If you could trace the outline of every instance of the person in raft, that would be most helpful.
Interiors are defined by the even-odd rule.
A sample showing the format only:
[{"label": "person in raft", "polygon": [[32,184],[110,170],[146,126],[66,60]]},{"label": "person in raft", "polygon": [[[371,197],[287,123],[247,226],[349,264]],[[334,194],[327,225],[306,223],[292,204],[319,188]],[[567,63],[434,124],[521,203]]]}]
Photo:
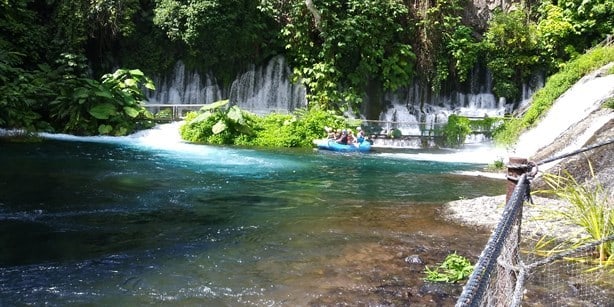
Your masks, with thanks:
[{"label": "person in raft", "polygon": [[358,132],[357,133],[356,139],[357,143],[363,143],[361,142],[365,141],[365,134],[361,127],[360,126],[356,128]]},{"label": "person in raft", "polygon": [[335,141],[339,144],[347,145],[348,143],[348,134],[346,130],[344,129],[341,134],[341,136]]},{"label": "person in raft", "polygon": [[348,130],[348,139],[347,143],[350,144],[354,144],[356,141],[356,139],[354,135],[352,130]]},{"label": "person in raft", "polygon": [[333,129],[330,127],[325,127],[324,130],[325,130],[327,134],[327,138],[330,139],[336,139],[334,129]]}]

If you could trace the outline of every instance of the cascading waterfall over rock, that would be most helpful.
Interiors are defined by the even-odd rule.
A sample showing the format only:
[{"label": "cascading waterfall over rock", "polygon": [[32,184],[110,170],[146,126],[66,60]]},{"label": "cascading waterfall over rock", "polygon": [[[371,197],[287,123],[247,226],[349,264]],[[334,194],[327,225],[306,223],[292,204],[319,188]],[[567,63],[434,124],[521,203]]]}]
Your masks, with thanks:
[{"label": "cascading waterfall over rock", "polygon": [[229,98],[231,103],[237,105],[243,109],[259,114],[265,114],[273,112],[283,113],[292,111],[307,105],[305,87],[299,84],[295,84],[290,81],[291,71],[286,62],[284,57],[280,56],[276,56],[270,60],[266,66],[260,67],[253,67],[238,77],[231,85]]},{"label": "cascading waterfall over rock", "polygon": [[153,80],[156,86],[156,90],[146,92],[149,103],[162,104],[207,104],[224,98],[224,94],[222,90],[218,85],[215,77],[209,74],[202,76],[197,72],[187,72],[185,66],[180,60],[175,66],[172,74],[164,77],[154,77]]},{"label": "cascading waterfall over rock", "polygon": [[[182,62],[177,63],[172,74],[168,76],[154,78],[157,90],[152,92],[147,92],[149,102],[159,104],[207,104],[223,99],[229,99],[232,104],[258,114],[266,114],[272,112],[286,113],[307,105],[305,86],[291,82],[291,70],[283,56],[275,56],[266,65],[258,66],[254,65],[239,75],[227,89],[221,88],[215,77],[210,74],[201,75],[194,71],[188,71]],[[430,89],[415,82],[411,85],[393,92],[383,93],[383,109],[378,119],[383,132],[398,129],[405,135],[422,135],[426,131],[436,129],[446,123],[449,115],[454,114],[472,117],[501,116],[514,110],[514,105],[506,104],[504,99],[499,100],[492,94],[491,77],[486,69],[475,69],[463,90],[448,90],[449,94],[433,95]],[[533,87],[527,86],[523,88],[523,99],[532,96]]]},{"label": "cascading waterfall over rock", "polygon": [[254,66],[238,76],[232,83],[229,90],[225,90],[220,87],[214,76],[207,74],[202,76],[197,72],[188,72],[182,62],[177,63],[171,75],[163,78],[154,78],[157,90],[147,92],[148,102],[154,104],[206,104],[228,98],[232,104],[237,105],[245,110],[260,114],[275,112],[286,113],[306,106],[305,89],[301,84],[293,84],[290,80],[291,71],[282,55],[271,59],[266,65],[258,67]]},{"label": "cascading waterfall over rock", "polygon": [[398,123],[390,126],[389,128],[399,129],[405,135],[420,135],[423,130],[432,130],[446,123],[449,115],[454,114],[471,117],[498,116],[504,115],[509,109],[504,100],[497,100],[491,90],[491,79],[489,75],[480,76],[480,70],[475,70],[469,81],[470,85],[467,93],[452,90],[449,94],[436,96],[431,95],[429,90],[416,83],[392,93],[386,93],[384,98],[387,109],[382,112],[379,121]]}]

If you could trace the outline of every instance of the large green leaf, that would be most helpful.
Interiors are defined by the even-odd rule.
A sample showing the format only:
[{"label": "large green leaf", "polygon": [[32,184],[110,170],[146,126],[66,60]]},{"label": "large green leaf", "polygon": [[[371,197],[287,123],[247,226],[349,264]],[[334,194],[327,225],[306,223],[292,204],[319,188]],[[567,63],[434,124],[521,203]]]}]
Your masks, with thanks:
[{"label": "large green leaf", "polygon": [[116,110],[114,105],[109,103],[103,103],[95,106],[89,110],[89,113],[94,117],[98,119],[107,119],[111,116],[115,115],[116,114]]},{"label": "large green leaf", "polygon": [[216,109],[224,106],[228,104],[229,102],[229,100],[222,100],[209,104],[204,105],[200,110],[201,111],[206,111]]},{"label": "large green leaf", "polygon": [[133,70],[129,70],[129,73],[134,76],[137,76],[144,77],[144,73],[139,69],[131,69]]},{"label": "large green leaf", "polygon": [[154,81],[149,78],[147,78],[145,83],[144,84],[144,85],[147,89],[152,90],[152,91],[156,89],[155,86]]},{"label": "large green leaf", "polygon": [[125,85],[129,87],[132,87],[137,86],[137,81],[135,79],[129,78],[125,80],[124,81]]},{"label": "large green leaf", "polygon": [[227,114],[228,118],[233,121],[240,124],[244,124],[244,120],[242,112],[240,108],[235,105],[236,106],[231,107]]},{"label": "large green leaf", "polygon": [[218,134],[222,132],[227,129],[227,127],[226,123],[222,120],[220,120],[212,127],[212,131],[214,134]]},{"label": "large green leaf", "polygon": [[198,116],[191,121],[189,122],[192,123],[198,123],[204,121],[205,121],[214,113],[212,113],[208,111],[206,112],[200,113]]},{"label": "large green leaf", "polygon": [[113,97],[112,93],[105,89],[106,90],[101,90],[97,91],[94,93],[96,96],[110,99],[113,99]]},{"label": "large green leaf", "polygon": [[103,124],[98,127],[98,132],[101,134],[105,135],[110,133],[113,129],[114,128],[110,125],[107,125]]},{"label": "large green leaf", "polygon": [[87,88],[80,87],[78,88],[77,88],[73,94],[73,98],[77,99],[86,98],[89,96],[90,92]]},{"label": "large green leaf", "polygon": [[123,108],[125,114],[132,118],[134,118],[138,116],[139,114],[139,110],[136,109],[131,107],[126,106],[126,107]]}]

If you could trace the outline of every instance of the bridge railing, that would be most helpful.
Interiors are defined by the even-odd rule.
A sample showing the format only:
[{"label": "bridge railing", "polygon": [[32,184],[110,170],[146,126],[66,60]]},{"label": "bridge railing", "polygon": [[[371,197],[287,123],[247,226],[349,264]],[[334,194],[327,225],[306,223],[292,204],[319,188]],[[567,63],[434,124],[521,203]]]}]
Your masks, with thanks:
[{"label": "bridge railing", "polygon": [[175,121],[182,120],[185,116],[187,112],[192,111],[196,111],[203,107],[206,104],[145,104],[144,107],[149,110],[152,114],[156,115],[156,120],[161,121]]}]

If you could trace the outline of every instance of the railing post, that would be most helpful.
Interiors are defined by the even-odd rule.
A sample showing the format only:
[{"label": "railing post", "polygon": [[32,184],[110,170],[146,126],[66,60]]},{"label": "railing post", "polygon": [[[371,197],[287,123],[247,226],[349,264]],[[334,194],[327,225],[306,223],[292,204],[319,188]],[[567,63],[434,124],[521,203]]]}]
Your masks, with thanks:
[{"label": "railing post", "polygon": [[506,203],[508,202],[516,186],[519,177],[527,171],[528,160],[525,158],[514,157],[510,157],[509,162],[507,166],[507,186]]}]

